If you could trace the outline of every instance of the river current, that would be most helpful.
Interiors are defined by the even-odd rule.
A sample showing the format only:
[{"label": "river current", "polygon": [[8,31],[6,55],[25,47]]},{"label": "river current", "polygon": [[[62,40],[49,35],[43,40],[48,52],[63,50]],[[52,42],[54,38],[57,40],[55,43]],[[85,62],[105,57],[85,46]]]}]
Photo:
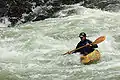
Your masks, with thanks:
[{"label": "river current", "polygon": [[[109,12],[96,9],[90,9],[79,6],[75,6],[71,8],[77,11],[76,12],[70,15],[65,17],[51,18],[45,20],[34,22],[29,22],[25,24],[22,24],[13,28],[0,28],[0,80],[119,80],[120,78],[120,24],[120,13],[114,12]],[[101,55],[101,59],[97,64],[85,65],[81,64],[80,62],[80,58],[79,54],[63,55],[66,52],[75,48],[77,44],[80,40],[78,36],[80,32],[86,32],[87,36],[87,38],[93,41],[97,38],[101,36],[106,36],[106,40],[97,45],[99,46],[98,50],[100,51]],[[68,9],[58,12],[61,16],[66,15],[65,13]]]}]

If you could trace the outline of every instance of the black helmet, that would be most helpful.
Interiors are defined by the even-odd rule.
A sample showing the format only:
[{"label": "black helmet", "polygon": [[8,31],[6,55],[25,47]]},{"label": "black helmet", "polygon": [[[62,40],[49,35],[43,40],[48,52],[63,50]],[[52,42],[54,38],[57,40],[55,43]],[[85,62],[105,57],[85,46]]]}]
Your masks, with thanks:
[{"label": "black helmet", "polygon": [[86,37],[86,33],[82,32],[79,34],[79,37]]}]

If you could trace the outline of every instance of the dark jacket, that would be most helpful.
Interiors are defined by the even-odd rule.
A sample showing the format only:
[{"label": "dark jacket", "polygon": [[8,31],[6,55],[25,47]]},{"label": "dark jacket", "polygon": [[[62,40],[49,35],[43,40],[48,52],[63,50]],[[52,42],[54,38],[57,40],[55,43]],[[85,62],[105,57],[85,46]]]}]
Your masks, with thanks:
[{"label": "dark jacket", "polygon": [[[98,48],[98,45],[96,44],[94,45],[85,47],[75,51],[73,53],[79,52],[84,55],[90,54],[89,53],[94,51],[94,48]],[[93,42],[87,39],[83,41],[81,41],[77,44],[76,49],[87,44],[88,42],[89,44]]]}]

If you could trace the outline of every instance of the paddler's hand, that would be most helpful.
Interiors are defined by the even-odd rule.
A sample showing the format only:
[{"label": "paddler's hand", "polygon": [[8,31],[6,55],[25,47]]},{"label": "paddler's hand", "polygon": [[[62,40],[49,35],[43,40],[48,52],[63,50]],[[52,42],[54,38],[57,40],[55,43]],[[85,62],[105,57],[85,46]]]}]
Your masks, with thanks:
[{"label": "paddler's hand", "polygon": [[67,54],[71,54],[73,52],[69,51],[68,50]]},{"label": "paddler's hand", "polygon": [[71,52],[69,51],[65,53],[62,55],[71,54]]},{"label": "paddler's hand", "polygon": [[93,45],[88,43],[86,45],[91,47]]},{"label": "paddler's hand", "polygon": [[94,45],[91,44],[88,46],[92,47]]}]

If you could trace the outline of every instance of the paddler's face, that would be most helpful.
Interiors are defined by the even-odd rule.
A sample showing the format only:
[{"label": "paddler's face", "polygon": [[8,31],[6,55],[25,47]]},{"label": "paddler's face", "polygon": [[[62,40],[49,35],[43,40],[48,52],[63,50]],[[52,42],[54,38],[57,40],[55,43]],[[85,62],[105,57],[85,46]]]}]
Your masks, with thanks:
[{"label": "paddler's face", "polygon": [[84,37],[80,37],[81,41],[83,41],[87,38],[83,36]]}]

